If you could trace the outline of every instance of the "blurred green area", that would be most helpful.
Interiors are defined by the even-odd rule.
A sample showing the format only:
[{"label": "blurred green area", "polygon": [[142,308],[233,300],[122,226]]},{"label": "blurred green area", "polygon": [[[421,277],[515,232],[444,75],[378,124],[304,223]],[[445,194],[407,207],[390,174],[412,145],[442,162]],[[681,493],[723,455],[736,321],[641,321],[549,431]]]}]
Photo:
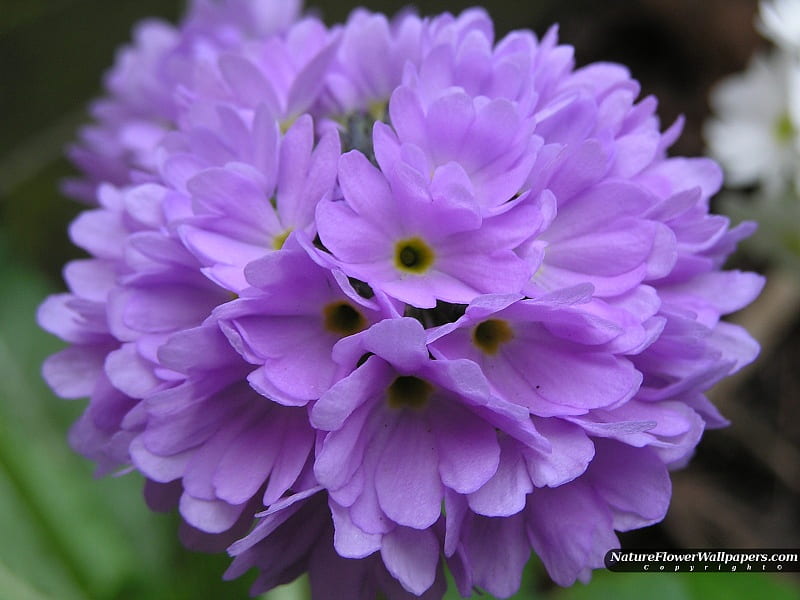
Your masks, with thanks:
[{"label": "blurred green area", "polygon": [[0,600],[36,599],[71,600],[139,599],[190,600],[200,598],[245,598],[251,578],[227,584],[220,579],[229,561],[226,556],[209,556],[185,551],[177,544],[177,518],[150,513],[143,502],[140,477],[133,474],[99,480],[92,477],[92,465],[67,448],[66,431],[82,410],[83,401],[67,402],[55,399],[38,374],[42,360],[62,345],[33,324],[36,308],[46,294],[54,292],[53,285],[29,266],[17,262],[5,235],[0,238],[0,279],[3,283],[3,299],[0,305],[0,533]]},{"label": "blurred green area", "polygon": [[[42,360],[62,345],[35,325],[35,309],[46,295],[62,290],[59,275],[63,263],[80,253],[67,242],[66,225],[81,207],[60,197],[57,182],[73,172],[61,153],[84,116],[85,104],[101,90],[102,73],[111,65],[115,48],[129,39],[132,23],[149,15],[175,20],[183,3],[169,0],[0,0],[0,280],[3,289],[0,304],[0,600],[88,600],[245,598],[254,574],[232,583],[220,578],[230,559],[223,555],[209,556],[185,551],[177,541],[177,517],[150,513],[142,500],[141,480],[135,473],[96,481],[91,474],[92,466],[67,448],[67,430],[83,409],[84,401],[57,401],[39,375]],[[582,600],[592,598],[675,600],[755,598],[791,599],[800,597],[796,581],[765,575],[626,575],[598,572],[591,584],[564,590],[552,587],[536,561],[527,569],[518,599]],[[542,0],[538,3],[503,2],[491,7],[501,33],[521,23],[543,30],[554,1]],[[330,22],[343,19],[354,5],[330,0],[314,3]],[[305,579],[268,594],[270,600],[297,600],[309,594]],[[421,12],[459,11],[471,2],[418,2]],[[371,9],[394,12],[406,3],[401,1],[370,2]],[[459,598],[452,585],[445,599]],[[587,8],[582,0],[573,6]]]}]

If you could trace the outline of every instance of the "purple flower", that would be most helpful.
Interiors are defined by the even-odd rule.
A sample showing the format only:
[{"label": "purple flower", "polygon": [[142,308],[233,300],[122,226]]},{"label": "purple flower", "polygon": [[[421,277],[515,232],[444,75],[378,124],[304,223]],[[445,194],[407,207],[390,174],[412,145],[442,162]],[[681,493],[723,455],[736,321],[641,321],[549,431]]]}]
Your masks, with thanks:
[{"label": "purple flower", "polygon": [[[561,585],[570,585],[578,578],[587,582],[592,568],[602,568],[605,552],[620,545],[613,530],[625,531],[658,522],[666,512],[671,484],[666,468],[653,453],[630,448],[623,444],[599,440],[595,442],[597,454],[583,477],[556,487],[543,487],[528,495],[526,507],[507,519],[491,519],[471,513],[456,501],[448,505],[448,515],[454,515],[448,522],[447,538],[452,546],[445,551],[453,555],[449,563],[462,593],[466,595],[474,584],[502,597],[511,594],[518,588],[522,569],[527,559],[527,549],[531,546],[542,560],[552,578]],[[499,537],[508,543],[505,547],[487,546],[486,540]]]},{"label": "purple flower", "polygon": [[501,396],[510,401],[525,406],[534,416],[547,417],[585,414],[595,408],[612,408],[627,403],[640,387],[641,377],[629,360],[619,356],[626,348],[614,348],[614,343],[623,330],[615,324],[580,311],[580,304],[564,305],[570,300],[552,295],[533,300],[520,300],[518,296],[482,296],[467,308],[464,317],[452,324],[443,326],[431,337],[438,338],[431,346],[437,357],[446,358],[464,357],[478,364]]},{"label": "purple flower", "polygon": [[313,237],[316,232],[314,213],[317,203],[331,192],[335,179],[339,150],[335,132],[326,133],[313,150],[313,125],[310,117],[304,115],[280,138],[275,118],[267,110],[260,110],[254,117],[251,131],[240,121],[241,137],[233,140],[232,148],[252,149],[251,153],[231,161],[221,160],[215,161],[186,180],[186,194],[191,197],[192,216],[184,219],[178,230],[184,245],[205,265],[204,273],[220,285],[235,293],[242,293],[249,285],[244,276],[244,268],[250,262],[263,256],[266,250],[280,250],[292,232],[305,232]]},{"label": "purple flower", "polygon": [[369,328],[372,324],[391,316],[393,312],[386,301],[382,306],[378,302],[360,297],[342,274],[319,266],[300,248],[271,253],[247,265],[246,274],[248,280],[254,287],[246,291],[244,296],[219,308],[216,314],[222,321],[222,326],[232,345],[251,363],[260,366],[248,376],[251,385],[262,394],[276,402],[290,406],[303,405],[321,397],[336,380],[340,370],[331,355],[333,347],[339,340]]},{"label": "purple flower", "polygon": [[345,558],[334,550],[334,544],[346,549],[353,538],[347,539],[346,514],[334,509],[332,515],[325,494],[314,489],[283,499],[262,515],[259,523],[249,535],[231,546],[230,551],[235,558],[225,577],[236,578],[254,566],[261,572],[251,589],[254,595],[278,585],[289,582],[300,573],[309,570],[313,598],[327,600],[343,598],[372,598],[381,592],[388,598],[400,600],[415,598],[430,600],[441,598],[445,590],[443,570],[439,560],[437,534],[429,530],[423,531],[401,528],[386,537],[386,542],[380,553],[367,557]]},{"label": "purple flower", "polygon": [[587,579],[622,532],[663,519],[670,497],[669,469],[685,465],[705,430],[727,423],[703,393],[755,358],[759,347],[743,329],[720,319],[753,301],[764,282],[757,274],[722,270],[722,263],[753,225],[730,228],[726,218],[709,214],[709,200],[722,183],[719,168],[709,160],[666,157],[682,123],[661,131],[652,97],[637,101],[639,86],[622,66],[598,63],[575,70],[571,47],[558,45],[555,28],[539,40],[531,32],[515,32],[496,42],[489,17],[479,9],[427,19],[407,12],[391,20],[359,9],[341,26],[330,28],[314,17],[298,18],[299,3],[273,0],[197,0],[180,26],[144,23],[107,78],[108,98],[98,103],[72,154],[86,178],[69,189],[93,206],[71,224],[72,239],[90,255],[64,268],[69,292],[49,297],[39,309],[39,323],[71,345],[46,361],[42,373],[57,395],[90,400],[69,438],[75,449],[98,463],[100,473],[132,468],[144,475],[147,503],[155,510],[179,509],[186,546],[235,556],[226,578],[257,568],[256,594],[309,572],[314,598],[442,598],[447,567],[465,596],[475,585],[499,596],[511,596],[533,551],[561,586]]},{"label": "purple flower", "polygon": [[447,165],[436,170],[429,184],[418,170],[405,164],[396,168],[391,186],[361,153],[353,152],[342,156],[339,167],[339,180],[345,200],[323,202],[317,208],[317,222],[322,242],[331,251],[347,274],[375,285],[394,298],[420,308],[433,308],[438,300],[454,303],[466,303],[482,293],[518,291],[530,277],[532,267],[512,250],[525,241],[542,221],[540,204],[545,204],[548,197],[516,205],[503,214],[484,219],[461,169]]},{"label": "purple flower", "polygon": [[86,127],[80,132],[80,142],[70,149],[70,158],[88,176],[86,180],[69,181],[65,187],[69,195],[94,204],[97,185],[104,183],[122,185],[148,178],[156,168],[157,147],[167,133],[175,127],[179,114],[178,89],[182,86],[192,87],[192,74],[212,56],[221,52],[240,49],[249,39],[269,38],[296,20],[300,9],[299,0],[193,0],[188,14],[178,28],[162,21],[150,20],[142,22],[135,28],[133,45],[120,49],[113,69],[108,73],[105,80],[108,97],[94,103],[90,111],[96,123]]},{"label": "purple flower", "polygon": [[382,14],[373,14],[358,8],[350,16],[345,26],[335,59],[326,75],[326,92],[321,100],[319,109],[322,113],[332,115],[345,115],[363,110],[366,106],[378,119],[385,110],[386,103],[401,77],[403,69],[407,61],[418,62],[421,52],[422,19],[412,14],[403,14],[390,21]]},{"label": "purple flower", "polygon": [[151,481],[168,484],[180,478],[183,491],[179,501],[181,514],[188,524],[206,533],[222,533],[234,526],[244,511],[250,509],[250,520],[256,510],[248,506],[256,495],[260,494],[256,507],[273,504],[300,481],[314,442],[314,434],[302,409],[283,407],[262,397],[247,384],[247,372],[252,369],[230,346],[217,325],[213,322],[175,335],[159,349],[159,359],[163,366],[186,375],[180,384],[149,396],[144,404],[147,417],[143,430],[130,444],[132,463]]},{"label": "purple flower", "polygon": [[499,431],[513,436],[532,448],[546,446],[545,442],[535,429],[527,411],[493,396],[479,368],[469,360],[429,360],[422,325],[413,318],[385,320],[365,332],[343,339],[332,353],[343,362],[351,362],[359,356],[371,354],[364,364],[329,389],[315,404],[310,413],[312,426],[327,433],[322,440],[315,463],[315,474],[335,502],[348,509],[350,518],[360,530],[373,535],[388,533],[397,525],[426,530],[438,520],[446,489],[465,495],[479,490],[497,471],[500,457]]}]

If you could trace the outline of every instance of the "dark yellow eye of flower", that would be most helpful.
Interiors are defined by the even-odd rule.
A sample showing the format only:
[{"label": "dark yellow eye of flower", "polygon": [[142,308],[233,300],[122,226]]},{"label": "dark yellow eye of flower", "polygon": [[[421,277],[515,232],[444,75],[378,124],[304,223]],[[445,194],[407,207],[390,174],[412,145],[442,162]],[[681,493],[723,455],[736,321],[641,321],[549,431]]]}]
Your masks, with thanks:
[{"label": "dark yellow eye of flower", "polygon": [[354,334],[365,329],[367,325],[366,320],[362,314],[346,301],[338,301],[326,305],[323,310],[325,329],[338,335],[345,336]]},{"label": "dark yellow eye of flower", "polygon": [[502,344],[509,341],[514,337],[512,329],[506,321],[499,319],[490,319],[479,324],[473,331],[473,341],[484,353],[492,355],[496,354]]},{"label": "dark yellow eye of flower", "polygon": [[432,249],[419,237],[416,237],[399,241],[395,247],[395,266],[400,270],[405,271],[410,273],[421,274],[428,270],[432,265],[434,261],[434,254]]},{"label": "dark yellow eye of flower", "polygon": [[407,407],[418,409],[424,407],[427,403],[434,389],[432,385],[424,380],[414,376],[398,376],[390,386],[387,391],[388,403],[390,407],[397,409]]},{"label": "dark yellow eye of flower", "polygon": [[288,236],[293,232],[291,228],[280,233],[273,238],[273,250],[281,250]]}]

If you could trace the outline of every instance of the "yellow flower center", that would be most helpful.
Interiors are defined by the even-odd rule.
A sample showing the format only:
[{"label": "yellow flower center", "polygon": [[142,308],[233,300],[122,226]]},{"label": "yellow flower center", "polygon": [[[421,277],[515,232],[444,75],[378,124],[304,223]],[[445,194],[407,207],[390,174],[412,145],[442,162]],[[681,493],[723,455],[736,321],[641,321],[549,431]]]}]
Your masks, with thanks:
[{"label": "yellow flower center", "polygon": [[414,376],[398,376],[389,387],[387,391],[387,398],[389,406],[396,409],[407,407],[415,409],[423,408],[427,403],[434,389],[432,385],[424,380]]},{"label": "yellow flower center", "polygon": [[432,265],[434,261],[434,255],[433,251],[424,240],[418,237],[414,237],[397,242],[395,249],[395,265],[399,270],[416,274],[421,274],[427,271]]},{"label": "yellow flower center", "polygon": [[288,237],[292,232],[292,228],[290,228],[276,235],[273,239],[273,248],[276,250],[281,250]]},{"label": "yellow flower center", "polygon": [[366,329],[367,322],[364,316],[349,303],[345,301],[338,301],[326,305],[323,310],[324,320],[324,326],[327,331],[345,337]]},{"label": "yellow flower center", "polygon": [[485,353],[491,355],[495,355],[498,351],[501,345],[511,340],[514,336],[513,331],[509,324],[505,321],[500,319],[490,319],[481,323],[473,330],[472,336],[474,344]]}]

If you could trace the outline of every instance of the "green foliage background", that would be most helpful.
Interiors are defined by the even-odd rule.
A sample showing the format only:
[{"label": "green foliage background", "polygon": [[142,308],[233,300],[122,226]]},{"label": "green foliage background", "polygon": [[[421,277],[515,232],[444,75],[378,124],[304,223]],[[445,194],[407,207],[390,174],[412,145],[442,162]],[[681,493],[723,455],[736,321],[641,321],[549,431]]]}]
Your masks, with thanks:
[{"label": "green foliage background", "polygon": [[[41,361],[63,345],[35,326],[35,309],[45,296],[63,289],[59,271],[66,261],[80,254],[67,242],[66,225],[81,207],[59,196],[58,181],[73,172],[61,153],[83,119],[87,101],[100,93],[101,75],[112,62],[114,49],[129,39],[131,25],[140,18],[157,15],[174,21],[182,7],[174,0],[0,0],[0,305],[0,600],[88,600],[246,598],[253,575],[231,583],[220,578],[229,561],[225,555],[209,556],[188,552],[177,543],[177,517],[150,513],[141,499],[141,480],[135,473],[99,480],[92,478],[92,466],[69,449],[66,438],[69,427],[83,409],[84,401],[67,402],[56,399],[40,379]],[[750,598],[796,599],[800,594],[794,580],[761,575],[621,575],[599,572],[590,585],[563,590],[551,587],[535,560],[526,572],[521,592],[514,599],[586,600],[596,598],[675,600]],[[545,20],[553,3],[543,0],[537,4],[505,2],[491,7],[500,31]],[[309,594],[306,580],[266,595],[273,600],[297,600]],[[352,5],[330,1],[316,3],[330,22],[342,20]],[[419,7],[426,13],[463,9],[467,2],[426,2]],[[395,12],[403,2],[369,3],[374,10]],[[460,597],[451,587],[447,600]]]}]

